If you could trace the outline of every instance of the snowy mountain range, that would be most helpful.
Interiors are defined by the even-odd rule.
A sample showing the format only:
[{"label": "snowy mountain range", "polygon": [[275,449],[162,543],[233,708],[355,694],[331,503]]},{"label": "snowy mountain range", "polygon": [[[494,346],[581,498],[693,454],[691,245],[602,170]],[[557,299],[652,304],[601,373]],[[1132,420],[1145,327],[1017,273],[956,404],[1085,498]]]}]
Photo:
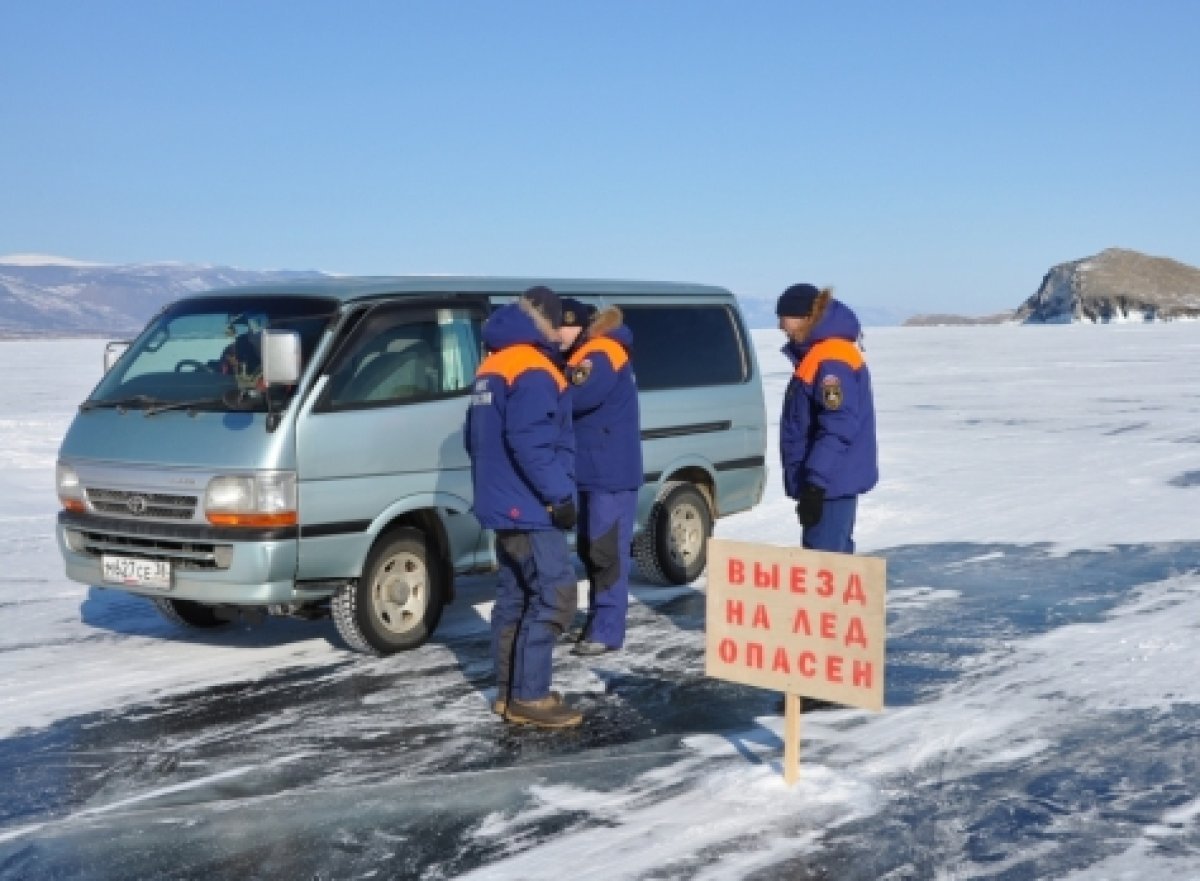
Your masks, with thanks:
[{"label": "snowy mountain range", "polygon": [[[164,304],[196,292],[237,285],[320,277],[327,274],[313,270],[248,270],[224,266],[175,263],[93,264],[67,258],[38,255],[0,256],[0,337],[42,336],[123,335],[135,332]],[[1167,258],[1153,257],[1131,250],[1110,248],[1097,255],[1056,265],[1046,273],[1037,292],[1014,311],[982,317],[946,315],[920,315],[909,318],[894,310],[865,307],[857,309],[863,326],[985,324],[1013,322],[1052,323],[1200,319],[1200,269]],[[775,327],[774,298],[741,297],[744,317],[750,328]]]},{"label": "snowy mountain range", "polygon": [[323,273],[311,271],[253,271],[221,266],[161,263],[110,265],[85,263],[64,258],[35,255],[0,256],[0,336],[87,335],[129,334],[138,330],[163,304],[196,292],[234,285],[317,277]]},{"label": "snowy mountain range", "polygon": [[[223,266],[174,263],[155,263],[112,265],[87,263],[63,257],[36,255],[0,256],[0,337],[101,335],[128,334],[139,330],[148,318],[166,303],[196,292],[235,285],[326,276],[319,271],[254,271]],[[774,298],[741,297],[746,324],[752,328],[775,328]],[[905,315],[894,310],[859,308],[858,315],[865,326],[898,325]]]}]

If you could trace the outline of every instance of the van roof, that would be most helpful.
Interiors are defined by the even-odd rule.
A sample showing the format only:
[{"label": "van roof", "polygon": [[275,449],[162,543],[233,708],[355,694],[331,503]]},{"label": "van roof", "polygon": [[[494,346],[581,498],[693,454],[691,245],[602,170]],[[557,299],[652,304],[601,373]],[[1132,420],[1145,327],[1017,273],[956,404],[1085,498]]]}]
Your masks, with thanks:
[{"label": "van roof", "polygon": [[458,293],[516,295],[535,285],[545,285],[561,295],[572,296],[606,295],[681,296],[732,296],[731,292],[722,287],[687,283],[622,280],[463,276],[329,276],[329,277],[233,287],[203,292],[200,296],[259,295],[320,296],[349,301],[401,294]]}]

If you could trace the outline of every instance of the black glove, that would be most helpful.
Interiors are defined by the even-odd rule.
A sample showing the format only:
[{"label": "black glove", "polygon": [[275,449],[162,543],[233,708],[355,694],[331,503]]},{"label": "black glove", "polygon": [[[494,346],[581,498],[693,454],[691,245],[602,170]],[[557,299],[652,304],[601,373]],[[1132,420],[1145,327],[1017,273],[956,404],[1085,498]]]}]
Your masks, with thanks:
[{"label": "black glove", "polygon": [[577,511],[573,498],[568,498],[549,507],[552,523],[557,529],[568,531],[574,528],[577,522]]},{"label": "black glove", "polygon": [[812,484],[806,484],[801,492],[800,498],[796,506],[797,515],[802,527],[809,528],[819,524],[822,515],[825,492],[823,488]]}]

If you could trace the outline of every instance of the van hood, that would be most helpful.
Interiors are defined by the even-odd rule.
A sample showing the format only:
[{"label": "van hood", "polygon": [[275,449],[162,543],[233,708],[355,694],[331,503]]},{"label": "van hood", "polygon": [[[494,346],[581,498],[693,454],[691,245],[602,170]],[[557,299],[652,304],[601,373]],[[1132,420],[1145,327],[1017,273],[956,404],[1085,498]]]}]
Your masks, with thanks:
[{"label": "van hood", "polygon": [[267,469],[291,470],[295,468],[295,447],[292,423],[286,416],[275,432],[267,432],[265,426],[266,414],[259,412],[197,412],[193,415],[174,410],[146,416],[145,411],[132,409],[122,412],[108,407],[78,412],[62,442],[59,455],[62,460],[92,460],[141,466],[228,471]]}]

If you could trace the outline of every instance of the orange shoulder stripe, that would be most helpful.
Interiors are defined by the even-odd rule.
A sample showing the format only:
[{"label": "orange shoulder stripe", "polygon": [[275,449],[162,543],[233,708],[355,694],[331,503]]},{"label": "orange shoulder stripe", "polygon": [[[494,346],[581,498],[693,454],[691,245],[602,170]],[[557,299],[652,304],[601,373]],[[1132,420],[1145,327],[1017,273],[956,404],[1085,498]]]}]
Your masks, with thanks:
[{"label": "orange shoulder stripe", "polygon": [[561,372],[547,356],[529,344],[518,344],[488,355],[480,365],[475,376],[494,374],[503,377],[507,385],[511,386],[520,375],[529,370],[545,370],[554,380],[560,393],[566,389],[567,383]]},{"label": "orange shoulder stripe", "polygon": [[794,375],[810,385],[814,382],[820,363],[827,360],[835,360],[842,361],[855,370],[859,369],[865,362],[861,352],[855,344],[847,340],[829,339],[820,342],[813,346],[797,366]]},{"label": "orange shoulder stripe", "polygon": [[599,337],[586,341],[581,348],[571,355],[568,362],[573,366],[577,366],[590,354],[597,351],[602,352],[607,356],[615,370],[620,370],[628,360],[628,356],[624,348],[614,340],[608,337]]}]

